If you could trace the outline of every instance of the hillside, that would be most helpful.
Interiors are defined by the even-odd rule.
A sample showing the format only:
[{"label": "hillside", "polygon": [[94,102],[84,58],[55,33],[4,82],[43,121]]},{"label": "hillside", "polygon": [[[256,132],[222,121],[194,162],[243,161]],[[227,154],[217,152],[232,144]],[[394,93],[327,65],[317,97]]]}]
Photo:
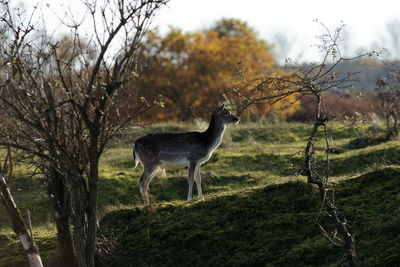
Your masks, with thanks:
[{"label": "hillside", "polygon": [[[154,214],[147,215],[146,211],[141,208],[124,208],[113,212],[104,217],[101,223],[101,232],[110,242],[111,250],[105,256],[101,263],[105,266],[126,266],[127,261],[132,266],[160,265],[177,266],[210,266],[259,265],[294,266],[339,264],[343,259],[343,254],[338,248],[334,247],[323,238],[314,222],[319,206],[319,194],[304,182],[289,182],[281,185],[262,186],[229,193],[222,193],[207,197],[190,204],[179,202],[159,204],[155,206]],[[336,184],[338,205],[345,213],[357,241],[356,246],[360,263],[370,266],[393,266],[400,263],[400,253],[396,244],[400,244],[400,212],[399,208],[400,168],[385,168]],[[146,229],[150,230],[149,241],[146,237]]]},{"label": "hillside", "polygon": [[[246,124],[229,127],[220,148],[202,168],[204,198],[188,202],[184,201],[187,194],[186,169],[167,171],[167,182],[157,176],[149,187],[154,199],[153,211],[143,210],[137,179],[141,172],[141,167],[132,170],[132,152],[129,143],[139,136],[151,131],[177,131],[207,128],[205,123],[193,124],[161,124],[146,128],[135,128],[128,131],[125,136],[113,142],[101,159],[99,189],[99,203],[100,228],[98,245],[101,253],[98,259],[99,265],[108,266],[165,265],[278,265],[290,266],[338,264],[343,258],[343,252],[323,238],[314,222],[320,207],[319,196],[298,173],[303,161],[302,156],[310,125],[298,123]],[[358,128],[349,128],[339,124],[330,124],[330,130],[334,149],[331,155],[331,180],[334,184],[338,206],[348,220],[348,226],[356,236],[356,251],[360,262],[368,266],[391,265],[400,262],[399,241],[400,217],[400,169],[397,165],[400,160],[399,140],[396,140],[356,149],[351,142],[368,131],[369,124]],[[39,177],[27,177],[27,169],[19,168],[11,190],[23,215],[28,207],[31,212],[36,240],[45,264],[51,266],[57,265],[55,228],[50,212],[43,180]],[[0,266],[23,266],[27,264],[18,240],[12,232],[2,206],[0,206]],[[316,146],[318,159],[323,157],[322,149]]]}]

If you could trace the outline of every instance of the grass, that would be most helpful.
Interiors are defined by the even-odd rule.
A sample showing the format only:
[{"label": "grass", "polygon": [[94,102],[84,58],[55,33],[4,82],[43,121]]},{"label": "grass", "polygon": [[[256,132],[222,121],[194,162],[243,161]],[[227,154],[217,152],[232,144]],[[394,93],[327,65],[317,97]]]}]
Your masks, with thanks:
[{"label": "grass", "polygon": [[[144,128],[131,128],[123,137],[114,140],[101,158],[99,192],[100,237],[111,254],[103,253],[99,259],[104,266],[154,265],[281,265],[286,266],[339,264],[343,258],[343,253],[324,239],[314,224],[320,201],[318,195],[299,174],[303,161],[303,151],[311,126],[299,123],[249,124],[228,127],[221,147],[215,151],[212,157],[202,168],[204,198],[186,202],[187,190],[186,169],[167,171],[167,182],[157,176],[150,185],[150,191],[155,201],[152,213],[143,209],[137,180],[141,173],[141,167],[132,170],[132,154],[130,143],[143,134],[156,131],[173,131],[202,130],[206,128],[205,123],[199,122],[195,124],[157,124]],[[400,262],[398,247],[399,242],[400,184],[398,163],[400,159],[399,141],[395,140],[358,149],[351,147],[351,141],[357,138],[355,130],[333,123],[330,127],[334,150],[331,156],[331,180],[334,184],[339,208],[343,211],[356,238],[356,249],[361,263],[368,266],[391,265]],[[23,167],[15,179],[10,189],[24,217],[29,207],[32,217],[35,236],[45,264],[53,266],[56,259],[56,235],[43,180],[38,177],[28,178]],[[4,209],[0,205],[0,266],[19,266],[27,264],[20,245],[11,230]],[[317,142],[317,158],[321,160],[324,156],[322,139]],[[150,229],[150,237],[147,241],[147,229]]]},{"label": "grass", "polygon": [[[342,252],[330,244],[320,235],[314,222],[319,206],[319,195],[312,187],[303,182],[289,182],[283,184],[259,186],[229,193],[225,192],[210,195],[202,200],[197,200],[190,204],[179,202],[166,202],[155,205],[150,227],[150,243],[146,242],[146,223],[148,215],[145,210],[139,207],[120,208],[103,217],[101,230],[103,235],[118,236],[118,244],[102,263],[107,266],[121,266],[128,261],[133,266],[156,265],[198,265],[202,266],[263,265],[268,264],[282,266],[320,265],[339,264],[343,257]],[[400,213],[399,206],[399,182],[400,168],[387,168],[358,177],[336,185],[339,207],[343,207],[357,240],[357,249],[360,260],[366,264],[373,266],[379,265],[392,266],[400,261],[400,253],[390,245],[400,241],[400,231],[398,227]],[[372,196],[375,198],[368,203],[361,203]],[[372,251],[370,244],[376,244]]]}]

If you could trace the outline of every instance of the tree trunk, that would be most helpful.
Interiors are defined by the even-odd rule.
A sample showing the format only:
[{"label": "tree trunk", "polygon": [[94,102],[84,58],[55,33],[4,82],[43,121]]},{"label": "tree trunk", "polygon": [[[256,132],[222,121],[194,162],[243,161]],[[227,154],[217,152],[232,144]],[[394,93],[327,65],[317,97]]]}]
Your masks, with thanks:
[{"label": "tree trunk", "polygon": [[76,256],[78,266],[81,267],[91,266],[87,264],[87,222],[88,198],[87,193],[82,186],[83,186],[81,182],[77,181],[85,178],[80,176],[72,178],[72,212],[73,230],[74,228],[73,240]]},{"label": "tree trunk", "polygon": [[51,166],[49,171],[48,184],[47,188],[49,197],[52,203],[54,218],[56,223],[57,231],[57,236],[59,244],[60,258],[63,266],[76,266],[76,258],[72,241],[72,235],[70,229],[70,193],[65,183],[65,177],[58,172],[55,167]]},{"label": "tree trunk", "polygon": [[66,216],[62,215],[58,218],[55,218],[57,230],[57,238],[59,243],[59,247],[60,255],[62,266],[70,267],[75,266],[76,266],[76,256],[74,252],[74,248],[73,246],[69,223],[69,216]]},{"label": "tree trunk", "polygon": [[[89,190],[82,188],[82,183],[74,183],[72,191],[73,222],[74,228],[74,239],[73,237],[77,261],[77,265],[80,267],[94,267],[94,258],[96,245],[95,244],[97,229],[97,192],[98,184],[97,186],[98,174],[98,159],[95,159],[90,165]],[[80,179],[84,179],[82,176]]]},{"label": "tree trunk", "polygon": [[31,267],[43,267],[43,266],[39,252],[34,245],[32,238],[28,233],[27,229],[21,217],[19,210],[18,210],[11,194],[5,180],[3,176],[0,175],[0,190],[1,194],[4,204],[12,222],[13,229],[17,236],[19,237],[20,241],[24,248],[28,258]]},{"label": "tree trunk", "polygon": [[71,182],[71,207],[73,227],[73,242],[75,251],[77,267],[93,267],[95,263],[94,256],[95,256],[97,227],[97,206],[98,184],[98,168],[99,158],[97,150],[97,141],[90,147],[95,149],[89,149],[89,155],[88,159],[89,165],[89,169],[86,177],[81,174],[78,168],[70,167],[70,173],[67,180]]},{"label": "tree trunk", "polygon": [[[329,151],[330,149],[327,135],[326,124],[326,115],[321,114],[321,95],[315,94],[317,102],[316,107],[316,115],[313,128],[310,134],[305,151],[305,161],[303,169],[301,170],[301,174],[307,177],[309,183],[316,184],[319,189],[323,204],[323,207],[329,215],[333,222],[337,230],[344,239],[343,244],[347,260],[350,266],[356,266],[355,240],[346,227],[346,219],[342,220],[339,218],[335,204],[328,195],[326,185],[329,175]],[[315,136],[320,126],[324,127],[326,146],[326,176],[325,181],[313,170],[315,163],[313,162],[314,152],[314,140]],[[318,224],[326,237],[334,244],[336,244],[319,223]],[[333,195],[332,199],[334,199]]]},{"label": "tree trunk", "polygon": [[89,189],[89,204],[88,217],[87,256],[87,261],[89,266],[94,266],[94,258],[96,246],[95,241],[96,241],[97,227],[97,208],[98,186],[98,171],[99,157],[97,151],[98,135],[96,134],[92,136],[93,140],[89,150],[90,156],[89,160],[90,162],[90,166]]}]

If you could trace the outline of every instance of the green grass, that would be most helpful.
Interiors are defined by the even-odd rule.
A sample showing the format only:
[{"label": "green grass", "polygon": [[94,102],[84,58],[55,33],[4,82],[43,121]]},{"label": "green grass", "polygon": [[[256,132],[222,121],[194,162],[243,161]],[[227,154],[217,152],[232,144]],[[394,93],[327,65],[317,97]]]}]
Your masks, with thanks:
[{"label": "green grass", "polygon": [[[310,186],[303,182],[290,182],[278,185],[268,185],[244,189],[230,193],[225,192],[210,195],[202,200],[197,200],[190,204],[182,202],[171,202],[155,205],[153,214],[149,216],[143,208],[121,207],[103,217],[101,233],[106,236],[112,235],[118,237],[118,242],[111,253],[105,257],[103,264],[110,266],[123,266],[127,261],[134,266],[158,265],[230,266],[235,265],[267,265],[290,266],[339,264],[343,258],[342,251],[328,243],[320,234],[314,222],[319,206],[319,194]],[[400,261],[400,255],[397,245],[400,241],[400,230],[399,226],[400,212],[399,202],[400,168],[389,167],[354,178],[336,185],[338,204],[346,214],[350,227],[357,239],[356,247],[360,261],[371,266],[393,266]],[[146,235],[148,217],[150,217],[150,239],[148,243]],[[325,223],[328,218],[321,218]]]},{"label": "green grass", "polygon": [[[157,124],[144,128],[130,128],[124,136],[112,142],[102,157],[100,165],[99,200],[100,231],[103,237],[108,239],[113,251],[112,255],[103,255],[103,265],[125,266],[128,262],[132,265],[280,265],[286,266],[339,264],[344,253],[323,238],[314,223],[320,200],[314,189],[305,183],[305,178],[299,175],[299,170],[302,166],[304,148],[312,125],[295,123],[229,125],[221,147],[215,151],[212,157],[202,168],[202,187],[206,197],[187,203],[187,169],[168,171],[165,183],[158,175],[149,186],[155,203],[155,210],[150,217],[145,215],[137,181],[141,173],[141,166],[133,170],[131,143],[140,136],[149,132],[168,131],[204,130],[207,124],[200,122],[195,124]],[[334,184],[339,208],[343,211],[356,238],[356,249],[360,262],[368,266],[393,264],[400,261],[398,249],[399,240],[400,184],[400,170],[396,167],[400,159],[400,141],[395,140],[358,149],[351,147],[350,142],[358,137],[353,129],[333,123],[330,127],[333,142],[330,171],[331,179]],[[52,266],[56,258],[56,235],[43,180],[39,177],[27,177],[28,170],[21,168],[13,183],[11,191],[25,219],[27,208],[31,212],[36,240],[46,264]],[[19,266],[27,264],[21,246],[10,228],[3,206],[0,204],[0,266]],[[324,159],[322,133],[318,133],[316,151],[318,160]],[[150,240],[146,241],[146,226],[150,226]]]}]

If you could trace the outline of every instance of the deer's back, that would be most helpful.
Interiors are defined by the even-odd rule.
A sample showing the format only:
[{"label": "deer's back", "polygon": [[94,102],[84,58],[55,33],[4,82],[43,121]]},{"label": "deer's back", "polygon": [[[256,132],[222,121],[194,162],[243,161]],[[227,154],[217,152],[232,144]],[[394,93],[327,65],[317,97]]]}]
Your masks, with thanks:
[{"label": "deer's back", "polygon": [[142,137],[135,141],[138,146],[138,149],[147,155],[155,159],[160,160],[178,158],[186,158],[191,159],[194,157],[203,157],[208,154],[207,147],[208,140],[204,135],[204,133],[196,132],[187,132],[183,133],[152,133]]}]

